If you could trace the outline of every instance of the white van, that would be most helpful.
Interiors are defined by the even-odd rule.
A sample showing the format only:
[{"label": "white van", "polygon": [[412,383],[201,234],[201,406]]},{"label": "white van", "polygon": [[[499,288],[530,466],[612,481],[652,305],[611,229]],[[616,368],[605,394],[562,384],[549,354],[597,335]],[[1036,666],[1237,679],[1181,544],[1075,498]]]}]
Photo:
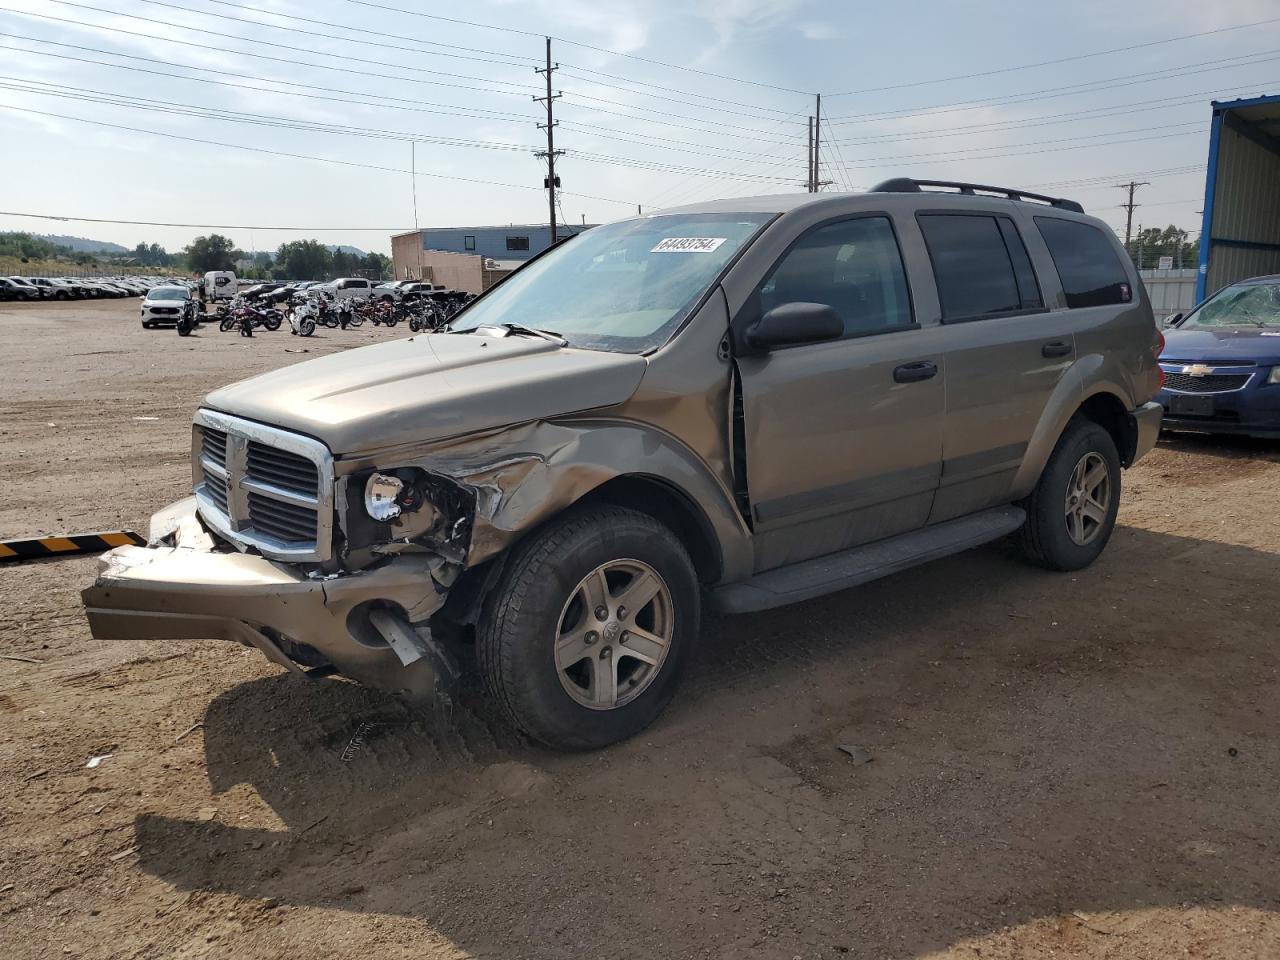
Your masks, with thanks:
[{"label": "white van", "polygon": [[201,299],[206,301],[229,300],[236,295],[238,288],[236,275],[229,271],[212,271],[205,274],[201,283],[200,290]]}]

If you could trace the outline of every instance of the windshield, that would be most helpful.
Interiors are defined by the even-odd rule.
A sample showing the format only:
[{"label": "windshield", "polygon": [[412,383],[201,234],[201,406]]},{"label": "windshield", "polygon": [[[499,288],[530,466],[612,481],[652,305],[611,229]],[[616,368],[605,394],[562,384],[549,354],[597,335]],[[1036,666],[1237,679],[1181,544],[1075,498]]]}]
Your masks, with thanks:
[{"label": "windshield", "polygon": [[1180,328],[1199,328],[1216,329],[1228,327],[1280,327],[1280,283],[1240,284],[1225,288],[1208,300],[1179,324]]},{"label": "windshield", "polygon": [[527,265],[459,316],[450,329],[464,332],[483,325],[515,324],[559,333],[570,345],[621,352],[641,352],[661,344],[672,334],[727,263],[771,217],[767,214],[678,214],[630,220],[594,228]]},{"label": "windshield", "polygon": [[178,287],[160,287],[152,290],[148,295],[147,299],[152,300],[184,300],[189,298],[189,292],[187,289]]}]

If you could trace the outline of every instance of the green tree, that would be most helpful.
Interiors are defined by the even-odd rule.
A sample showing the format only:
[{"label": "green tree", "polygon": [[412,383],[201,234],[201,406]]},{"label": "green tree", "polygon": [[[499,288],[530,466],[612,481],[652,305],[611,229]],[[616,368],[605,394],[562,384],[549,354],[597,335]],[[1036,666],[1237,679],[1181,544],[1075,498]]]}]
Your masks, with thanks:
[{"label": "green tree", "polygon": [[364,258],[361,268],[362,273],[372,279],[386,279],[391,266],[391,259],[383,254],[371,252]]},{"label": "green tree", "polygon": [[303,280],[321,280],[326,278],[332,270],[333,264],[332,257],[326,246],[315,240],[298,240],[283,244],[278,248],[272,273],[277,279]]},{"label": "green tree", "polygon": [[189,269],[197,273],[233,269],[233,260],[234,244],[229,238],[216,234],[212,234],[207,237],[199,235],[185,250],[186,260]]},{"label": "green tree", "polygon": [[1156,268],[1160,258],[1166,256],[1173,258],[1173,268],[1194,268],[1198,262],[1198,244],[1190,240],[1188,232],[1173,225],[1162,228],[1140,228],[1127,246],[1131,258],[1140,269]]}]

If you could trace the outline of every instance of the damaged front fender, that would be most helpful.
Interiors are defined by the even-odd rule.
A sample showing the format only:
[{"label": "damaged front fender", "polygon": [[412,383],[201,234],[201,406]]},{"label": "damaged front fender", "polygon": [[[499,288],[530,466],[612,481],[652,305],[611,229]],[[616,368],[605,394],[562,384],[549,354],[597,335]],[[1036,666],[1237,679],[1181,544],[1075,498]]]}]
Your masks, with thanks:
[{"label": "damaged front fender", "polygon": [[[389,450],[369,453],[342,465],[349,536],[360,527],[351,509],[356,493],[371,469],[416,468],[437,479],[454,493],[449,506],[436,505],[444,520],[426,533],[412,533],[413,519],[406,519],[403,535],[390,534],[381,548],[354,541],[356,548],[382,552],[429,548],[447,554],[453,549],[463,549],[464,566],[475,566],[501,553],[515,540],[615,478],[623,476],[653,477],[678,490],[698,509],[722,563],[721,578],[749,575],[751,561],[746,532],[730,493],[694,453],[673,436],[653,427],[629,421],[595,419],[571,421],[539,421],[433,446],[426,451]],[[458,532],[466,533],[465,545],[456,540]]]}]

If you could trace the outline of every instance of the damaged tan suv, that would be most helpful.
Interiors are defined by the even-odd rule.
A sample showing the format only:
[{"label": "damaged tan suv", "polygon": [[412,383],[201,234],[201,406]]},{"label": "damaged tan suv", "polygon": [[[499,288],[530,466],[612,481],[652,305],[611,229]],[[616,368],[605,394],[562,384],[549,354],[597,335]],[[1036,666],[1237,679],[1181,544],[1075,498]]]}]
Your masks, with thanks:
[{"label": "damaged tan suv", "polygon": [[640,731],[669,703],[698,636],[701,605],[742,613],[801,601],[1014,533],[1033,562],[1066,571],[1094,561],[1112,534],[1124,468],[1151,449],[1159,430],[1159,333],[1141,283],[1111,231],[1072,202],[999,188],[897,179],[864,194],[782,196],[708,203],[597,227],[542,254],[468,307],[446,331],[357,349],[279,370],[211,393],[193,420],[193,496],[154,517],[150,545],[113,550],[83,600],[96,638],[221,638],[256,647],[284,668],[313,675],[339,674],[393,691],[440,696],[471,665],[516,726],[535,739],[560,748],[596,748]]}]

